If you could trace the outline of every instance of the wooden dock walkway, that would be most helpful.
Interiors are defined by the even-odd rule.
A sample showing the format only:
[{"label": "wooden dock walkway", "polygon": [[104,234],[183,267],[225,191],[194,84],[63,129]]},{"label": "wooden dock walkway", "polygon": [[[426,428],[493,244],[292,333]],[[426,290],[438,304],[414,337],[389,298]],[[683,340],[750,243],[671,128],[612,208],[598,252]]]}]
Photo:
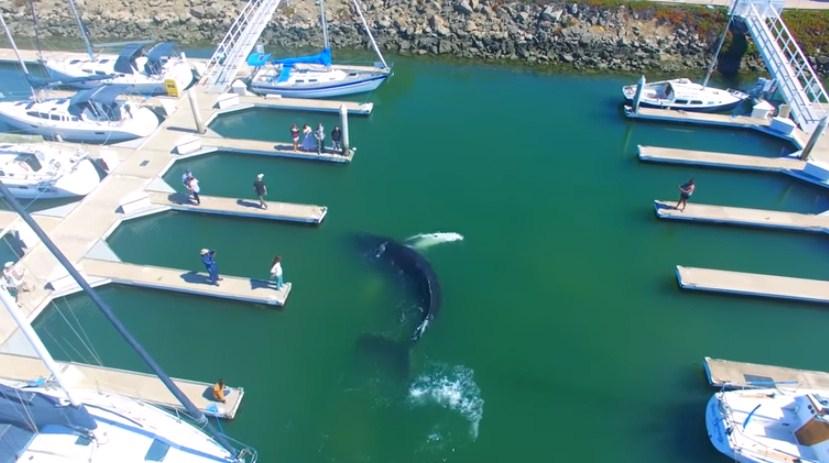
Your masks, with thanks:
[{"label": "wooden dock walkway", "polygon": [[675,201],[664,201],[656,200],[654,204],[657,217],[664,219],[726,224],[745,226],[825,233],[829,232],[829,216],[778,211],[689,203],[682,212],[674,208]]},{"label": "wooden dock walkway", "polygon": [[297,204],[271,201],[266,201],[268,209],[261,209],[258,200],[208,196],[200,196],[200,205],[196,205],[188,201],[185,195],[181,193],[170,194],[166,193],[152,192],[150,198],[152,203],[173,210],[219,215],[281,221],[315,224],[321,223],[327,214],[327,208],[323,206]]},{"label": "wooden dock walkway", "polygon": [[363,102],[365,103],[346,101],[318,99],[285,98],[277,96],[266,96],[268,97],[248,95],[249,96],[239,96],[239,107],[230,109],[235,111],[253,108],[259,108],[280,110],[324,112],[333,113],[340,113],[340,106],[345,106],[348,113],[352,115],[370,115],[373,109],[373,102]]},{"label": "wooden dock walkway", "polygon": [[[183,408],[157,377],[153,375],[73,362],[59,362],[64,378],[69,381],[69,388],[100,390],[129,397],[163,407],[183,411]],[[226,419],[234,419],[244,396],[244,388],[229,387],[230,393],[226,395],[226,402],[222,403],[212,400],[212,383],[173,378],[174,382],[199,410],[208,415]],[[50,378],[50,374],[40,359],[33,357],[4,353],[0,353],[0,377],[8,380],[28,383]]]},{"label": "wooden dock walkway", "polygon": [[647,161],[737,169],[758,171],[786,173],[805,170],[806,162],[792,157],[765,157],[750,155],[742,155],[661,147],[645,146],[640,145],[638,148],[640,160]]},{"label": "wooden dock walkway", "polygon": [[277,306],[284,306],[291,289],[291,284],[287,283],[278,291],[266,281],[222,274],[223,279],[218,286],[210,284],[206,273],[202,271],[185,270],[162,267],[115,262],[86,258],[81,261],[80,266],[83,272],[92,277],[102,278],[119,284],[206,296]]},{"label": "wooden dock walkway", "polygon": [[829,281],[761,274],[691,267],[676,266],[676,274],[679,285],[684,289],[742,295],[783,299],[819,303],[829,303]]},{"label": "wooden dock walkway", "polygon": [[718,388],[734,389],[747,388],[772,388],[776,385],[787,386],[795,386],[799,388],[814,389],[829,389],[829,373],[820,371],[806,370],[769,365],[741,362],[705,357],[704,362],[704,367],[709,384]]},{"label": "wooden dock walkway", "polygon": [[201,149],[190,155],[181,155],[182,158],[214,152],[222,152],[246,154],[282,158],[298,159],[339,163],[350,163],[354,155],[353,149],[346,155],[334,153],[329,149],[321,154],[316,152],[294,151],[290,143],[219,137],[203,136],[199,138],[202,144]]}]

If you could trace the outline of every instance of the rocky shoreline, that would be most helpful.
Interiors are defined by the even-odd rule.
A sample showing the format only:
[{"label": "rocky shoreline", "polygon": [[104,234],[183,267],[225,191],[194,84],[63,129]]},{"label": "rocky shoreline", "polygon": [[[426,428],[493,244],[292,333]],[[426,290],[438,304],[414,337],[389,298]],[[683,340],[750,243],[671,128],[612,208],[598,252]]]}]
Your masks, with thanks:
[{"label": "rocky shoreline", "polygon": [[[543,65],[562,65],[577,69],[635,71],[655,69],[666,72],[705,68],[725,20],[724,11],[695,7],[644,6],[640,3],[609,6],[595,6],[577,3],[556,3],[538,4],[519,1],[484,0],[362,0],[364,12],[380,46],[384,50],[405,55],[443,55],[486,60],[507,60]],[[150,37],[176,40],[181,43],[215,43],[220,40],[244,3],[238,0],[149,0],[145,2],[131,2],[124,0],[86,0],[78,3],[92,37],[133,39]],[[267,44],[287,49],[294,49],[319,46],[322,40],[315,3],[294,1],[280,7],[262,38]],[[350,4],[339,0],[332,0],[327,3],[330,38],[336,48],[368,48],[368,40]],[[44,0],[36,3],[40,35],[44,38],[78,37],[77,27],[63,0]],[[17,0],[14,4],[1,7],[16,36],[32,36],[34,27],[27,1]],[[829,72],[829,56],[818,55],[810,58],[825,76]],[[762,64],[749,54],[742,61],[742,69],[759,70]]]}]

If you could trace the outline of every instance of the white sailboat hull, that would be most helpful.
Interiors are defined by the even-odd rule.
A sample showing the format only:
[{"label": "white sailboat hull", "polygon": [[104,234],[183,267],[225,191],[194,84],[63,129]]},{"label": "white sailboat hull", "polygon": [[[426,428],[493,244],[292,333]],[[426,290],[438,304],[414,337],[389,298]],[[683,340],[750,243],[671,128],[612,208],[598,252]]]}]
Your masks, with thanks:
[{"label": "white sailboat hull", "polygon": [[[170,80],[174,81],[178,90],[185,90],[194,80],[192,69],[185,61],[179,61],[168,64],[163,75],[149,75],[137,72],[132,74],[116,74],[113,78],[101,79],[94,79],[95,73],[84,72],[82,66],[70,64],[78,59],[60,58],[45,60],[44,66],[52,79],[60,81],[66,81],[65,87],[81,89],[92,88],[102,85],[118,86],[125,93],[148,95],[166,94],[165,81]],[[106,74],[115,73],[111,68],[104,71],[98,71]],[[92,78],[89,80],[78,80],[84,78]]]},{"label": "white sailboat hull", "polygon": [[[323,81],[326,72],[317,72],[315,77],[304,77],[300,71],[287,82],[277,82],[278,68],[271,71],[261,71],[255,75],[250,84],[250,88],[254,92],[262,94],[275,94],[291,98],[326,98],[370,92],[378,88],[390,75],[390,71],[379,68],[375,71],[367,72],[348,72],[332,66],[332,73],[341,73],[341,76],[335,76],[328,80]],[[313,79],[318,82],[308,82]]]},{"label": "white sailboat hull", "polygon": [[153,132],[159,124],[158,118],[151,109],[143,107],[133,109],[133,117],[122,121],[54,120],[29,115],[26,110],[15,102],[0,102],[0,120],[20,131],[29,134],[40,135],[49,139],[61,139],[66,141],[92,143],[117,143],[147,136]]},{"label": "white sailboat hull", "polygon": [[[706,87],[683,78],[664,81],[651,82],[646,84],[640,96],[640,105],[647,107],[702,112],[718,112],[731,110],[750,96],[744,93],[733,89],[724,90],[711,87]],[[635,97],[637,85],[629,85],[622,88],[626,102],[631,103]]]},{"label": "white sailboat hull", "polygon": [[76,169],[71,173],[63,176],[53,183],[49,182],[33,185],[27,185],[3,178],[4,183],[15,197],[26,199],[52,199],[87,196],[100,182],[100,177],[91,160],[86,159],[77,165]]}]

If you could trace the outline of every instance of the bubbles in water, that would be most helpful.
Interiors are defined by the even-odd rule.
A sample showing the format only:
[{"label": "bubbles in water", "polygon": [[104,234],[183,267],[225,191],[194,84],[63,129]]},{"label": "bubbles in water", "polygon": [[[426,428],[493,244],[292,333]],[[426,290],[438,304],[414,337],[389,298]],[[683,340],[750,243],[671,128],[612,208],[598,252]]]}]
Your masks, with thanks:
[{"label": "bubbles in water", "polygon": [[423,250],[438,244],[457,241],[461,241],[465,238],[461,234],[452,232],[438,232],[434,233],[428,233],[418,234],[410,237],[405,240],[406,245],[419,250]]},{"label": "bubbles in water", "polygon": [[416,405],[436,404],[444,408],[457,412],[470,423],[470,434],[474,440],[478,437],[479,424],[482,418],[484,401],[481,397],[481,392],[474,380],[474,373],[472,369],[461,365],[455,366],[437,365],[428,373],[418,376],[409,387],[409,401]]}]

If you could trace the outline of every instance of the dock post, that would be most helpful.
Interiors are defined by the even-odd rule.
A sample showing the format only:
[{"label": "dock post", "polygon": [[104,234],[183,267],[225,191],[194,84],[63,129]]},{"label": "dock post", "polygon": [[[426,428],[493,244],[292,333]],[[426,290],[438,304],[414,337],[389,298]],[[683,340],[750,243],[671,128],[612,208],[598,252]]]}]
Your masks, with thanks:
[{"label": "dock post", "polygon": [[634,113],[638,113],[640,104],[641,96],[643,91],[646,84],[646,80],[644,75],[642,75],[639,80],[633,102],[633,107]]},{"label": "dock post", "polygon": [[342,133],[343,155],[347,156],[350,150],[349,132],[348,119],[348,114],[347,109],[345,105],[340,105],[339,109],[342,129]]},{"label": "dock post", "polygon": [[815,129],[812,133],[806,145],[802,151],[800,157],[801,160],[808,160],[809,155],[826,128],[829,120],[829,116],[826,116],[819,122]]},{"label": "dock post", "polygon": [[206,130],[198,112],[198,107],[195,94],[193,93],[193,89],[188,89],[187,92],[188,99],[195,123],[197,132],[201,134],[205,134]]}]

